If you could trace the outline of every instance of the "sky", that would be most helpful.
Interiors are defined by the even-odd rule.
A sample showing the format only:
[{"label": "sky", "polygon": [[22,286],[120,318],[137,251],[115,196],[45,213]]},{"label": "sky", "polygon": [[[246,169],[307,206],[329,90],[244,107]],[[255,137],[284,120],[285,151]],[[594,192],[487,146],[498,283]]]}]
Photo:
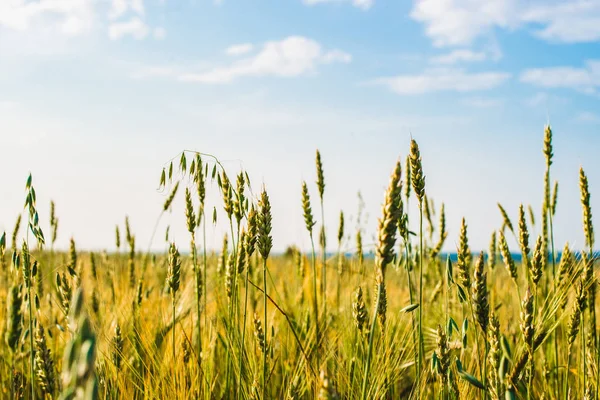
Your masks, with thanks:
[{"label": "sky", "polygon": [[[265,186],[272,200],[274,248],[279,252],[292,243],[308,250],[310,242],[303,223],[300,197],[302,180],[308,181],[314,210],[318,211],[314,161],[316,148],[322,153],[326,179],[325,218],[331,251],[335,249],[339,210],[345,211],[348,236],[357,230],[358,191],[365,201],[365,243],[372,244],[387,182],[396,161],[407,156],[411,136],[421,145],[427,192],[437,206],[444,202],[449,234],[444,251],[455,251],[462,216],[467,220],[472,250],[486,249],[491,232],[503,224],[496,202],[500,202],[516,222],[519,204],[532,204],[539,217],[543,188],[544,160],[542,149],[544,126],[550,121],[554,134],[552,177],[560,184],[555,229],[557,247],[568,241],[577,249],[584,245],[578,182],[579,166],[583,166],[589,177],[593,210],[600,210],[600,0],[253,0],[0,0],[0,231],[12,232],[15,218],[23,209],[25,180],[31,171],[42,225],[48,237],[49,201],[54,199],[59,220],[57,247],[65,249],[73,236],[81,249],[114,249],[114,229],[128,215],[140,248],[165,249],[164,229],[170,225],[171,238],[185,248],[188,242],[181,196],[177,198],[171,212],[162,217],[154,243],[149,240],[167,193],[158,189],[161,169],[184,149],[214,154],[232,175],[241,169],[249,171],[254,195]],[[224,230],[222,205],[213,185],[206,208],[218,208],[221,224],[207,228],[209,248],[219,248]],[[352,252],[354,239],[347,239],[343,247]],[[414,215],[417,207],[414,199],[409,211]]]}]

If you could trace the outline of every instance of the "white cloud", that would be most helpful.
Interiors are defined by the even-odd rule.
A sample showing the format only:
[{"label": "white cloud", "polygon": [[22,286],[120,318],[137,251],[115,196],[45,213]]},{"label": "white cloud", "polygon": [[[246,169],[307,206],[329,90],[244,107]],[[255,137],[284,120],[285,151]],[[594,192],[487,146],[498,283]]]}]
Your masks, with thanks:
[{"label": "white cloud", "polygon": [[112,0],[110,9],[109,14],[109,19],[113,20],[117,19],[123,16],[130,10],[139,15],[144,15],[145,11],[143,0]]},{"label": "white cloud", "polygon": [[165,28],[163,27],[158,27],[154,29],[153,34],[154,38],[158,40],[162,40],[165,39],[167,33]]},{"label": "white cloud", "polygon": [[468,106],[476,108],[491,108],[498,107],[504,104],[505,100],[501,98],[483,97],[471,97],[463,99],[463,103]]},{"label": "white cloud", "polygon": [[545,92],[539,92],[528,98],[523,101],[524,104],[530,107],[537,108],[543,106],[547,107],[551,104],[560,105],[564,105],[569,103],[569,99],[561,96],[553,95],[549,94]]},{"label": "white cloud", "polygon": [[421,74],[411,75],[402,75],[375,79],[372,83],[386,86],[394,92],[404,95],[412,95],[443,91],[470,92],[488,90],[496,87],[500,85],[510,78],[510,74],[501,72],[492,72],[468,73],[460,69],[430,69]]},{"label": "white cloud", "polygon": [[48,27],[55,29],[67,35],[75,35],[87,32],[91,29],[94,21],[94,0],[41,0],[34,2],[28,2],[24,0],[2,0],[0,3],[0,25],[13,30],[22,31],[26,31],[33,28]]},{"label": "white cloud", "polygon": [[359,8],[363,10],[367,10],[371,8],[374,4],[376,0],[303,0],[303,3],[307,5],[312,5],[328,3],[352,3],[353,6]]},{"label": "white cloud", "polygon": [[475,52],[471,50],[465,49],[458,49],[445,54],[436,56],[431,58],[429,62],[436,64],[444,64],[448,65],[455,64],[461,62],[478,62],[486,60],[487,56],[485,52]]},{"label": "white cloud", "polygon": [[565,88],[572,89],[589,94],[597,93],[600,86],[600,60],[588,60],[582,68],[567,66],[550,67],[527,69],[521,74],[520,79],[522,82],[545,88]]},{"label": "white cloud", "polygon": [[249,43],[242,43],[244,44],[239,44],[233,45],[227,48],[225,51],[226,54],[232,56],[238,56],[246,54],[251,52],[254,48],[253,44]]},{"label": "white cloud", "polygon": [[477,38],[492,34],[495,29],[515,29],[532,26],[535,35],[545,40],[561,42],[588,42],[600,39],[600,2],[595,0],[430,0],[416,0],[410,15],[415,20],[424,24],[426,35],[432,39],[435,47],[469,45]]},{"label": "white cloud", "polygon": [[328,64],[334,62],[350,62],[350,55],[339,50],[324,51],[318,42],[301,36],[291,36],[279,41],[271,41],[266,43],[258,54],[237,61],[227,66],[214,68],[205,72],[197,73],[188,73],[180,75],[179,80],[187,82],[194,82],[210,84],[220,84],[229,83],[241,77],[254,76],[254,77],[265,76],[292,77],[314,73],[319,64]]},{"label": "white cloud", "polygon": [[533,7],[526,12],[523,16],[523,20],[527,22],[531,22],[544,25],[544,27],[534,32],[537,37],[551,41],[570,43],[596,41],[600,39],[600,2],[596,0],[573,0],[569,1],[562,1],[555,4],[541,4]]},{"label": "white cloud", "polygon": [[587,123],[591,123],[595,124],[600,123],[600,116],[599,114],[587,111],[583,111],[585,112],[581,112],[576,116],[575,120],[578,122]]},{"label": "white cloud", "polygon": [[325,53],[322,59],[323,63],[329,64],[337,62],[344,63],[349,63],[353,60],[351,54],[350,54],[338,49],[334,49]]},{"label": "white cloud", "polygon": [[129,20],[125,22],[112,23],[109,27],[109,36],[111,40],[116,40],[128,35],[131,35],[134,39],[140,40],[146,37],[149,33],[149,29],[147,25],[138,17],[134,17]]}]

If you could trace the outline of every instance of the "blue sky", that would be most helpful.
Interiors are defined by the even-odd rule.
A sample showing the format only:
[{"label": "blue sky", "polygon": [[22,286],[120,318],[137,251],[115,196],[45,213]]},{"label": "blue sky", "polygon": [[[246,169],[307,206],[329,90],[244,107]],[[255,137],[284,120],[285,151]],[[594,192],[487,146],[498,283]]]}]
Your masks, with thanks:
[{"label": "blue sky", "polygon": [[[411,135],[420,142],[429,195],[439,204],[445,202],[450,235],[445,250],[454,250],[461,217],[468,219],[472,249],[486,248],[490,232],[502,224],[496,204],[499,200],[515,220],[520,202],[540,208],[544,162],[541,150],[544,125],[550,120],[555,134],[555,159],[553,176],[560,184],[556,239],[559,246],[568,240],[578,249],[583,243],[577,176],[580,164],[587,170],[591,185],[593,209],[599,209],[600,167],[600,1],[450,0],[390,1],[384,0],[189,0],[5,0],[0,2],[0,163],[3,173],[1,189],[0,230],[10,231],[23,202],[23,185],[30,170],[38,193],[42,222],[47,224],[49,199],[55,199],[60,223],[58,245],[64,247],[72,235],[83,248],[112,248],[115,226],[128,214],[141,246],[145,248],[165,194],[156,190],[161,166],[184,148],[216,154],[232,174],[241,168],[248,169],[256,191],[264,182],[273,201],[275,246],[279,251],[292,242],[308,247],[300,206],[300,183],[306,179],[316,200],[314,153],[318,147],[323,155],[327,183],[326,218],[332,244],[340,208],[349,216],[356,216],[358,190],[362,192],[367,208],[367,238],[373,234],[387,180],[397,158],[406,156]],[[177,242],[188,243],[180,201],[162,222],[158,237],[168,223]],[[219,247],[221,228],[210,228],[209,246]],[[214,193],[207,206],[221,206]],[[153,247],[163,248],[161,239]]]}]

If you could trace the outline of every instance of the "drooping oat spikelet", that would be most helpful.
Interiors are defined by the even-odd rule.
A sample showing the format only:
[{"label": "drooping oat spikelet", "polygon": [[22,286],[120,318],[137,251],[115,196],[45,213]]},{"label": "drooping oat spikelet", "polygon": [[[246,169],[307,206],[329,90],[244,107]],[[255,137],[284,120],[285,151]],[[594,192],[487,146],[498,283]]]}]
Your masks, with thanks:
[{"label": "drooping oat spikelet", "polygon": [[459,243],[457,251],[457,265],[459,281],[463,288],[467,291],[471,286],[470,265],[471,251],[469,247],[468,240],[467,228],[468,228],[465,218],[462,218],[461,225]]},{"label": "drooping oat spikelet", "polygon": [[7,320],[7,327],[5,333],[5,341],[9,349],[16,353],[17,348],[23,327],[23,318],[21,309],[23,300],[22,297],[21,288],[16,285],[12,285],[9,290],[7,300],[7,312],[6,316]]},{"label": "drooping oat spikelet", "polygon": [[321,156],[319,150],[317,150],[316,153],[316,159],[317,181],[317,185],[321,202],[323,201],[324,191],[325,187],[323,166]]},{"label": "drooping oat spikelet", "polygon": [[500,235],[499,240],[499,245],[502,256],[506,267],[508,272],[512,279],[517,280],[517,271],[515,263],[511,254],[503,232],[504,231],[500,231],[499,234]]},{"label": "drooping oat spikelet", "polygon": [[533,283],[537,286],[541,279],[543,271],[543,259],[544,255],[542,254],[543,248],[543,240],[541,236],[537,237],[535,249],[533,255],[530,265],[530,275]]},{"label": "drooping oat spikelet", "polygon": [[112,340],[112,361],[116,369],[120,370],[122,362],[123,351],[124,347],[124,341],[122,335],[121,329],[119,324],[117,323],[114,336]]},{"label": "drooping oat spikelet", "polygon": [[339,396],[329,379],[327,372],[323,368],[320,373],[319,387],[318,400],[334,400],[339,399]]},{"label": "drooping oat spikelet", "polygon": [[488,360],[489,367],[488,370],[488,377],[490,393],[492,400],[499,400],[501,395],[499,386],[500,382],[498,374],[502,352],[500,345],[500,330],[499,321],[496,315],[492,312],[489,319],[488,331],[487,336],[489,345]]},{"label": "drooping oat spikelet", "polygon": [[254,335],[255,337],[260,350],[262,354],[266,353],[266,346],[265,337],[262,325],[262,322],[259,317],[257,313],[254,313],[254,317],[253,321],[254,325]]},{"label": "drooping oat spikelet", "polygon": [[484,261],[484,253],[481,252],[475,264],[474,280],[473,284],[471,297],[473,305],[473,310],[478,323],[485,335],[487,331],[489,320],[489,310],[490,312],[487,284],[487,275],[484,271],[485,262]]},{"label": "drooping oat spikelet", "polygon": [[179,180],[174,186],[169,195],[165,201],[163,205],[163,212],[165,212],[170,208],[173,201],[177,193],[179,186]]},{"label": "drooping oat spikelet", "polygon": [[40,323],[38,323],[35,335],[35,373],[40,387],[43,393],[52,397],[56,388],[56,372],[53,359],[51,353],[46,344],[44,329]]},{"label": "drooping oat spikelet", "polygon": [[186,187],[185,196],[185,205],[186,223],[189,234],[193,234],[196,228],[196,224],[197,220],[195,214],[190,190]]},{"label": "drooping oat spikelet", "polygon": [[503,218],[503,223],[502,232],[506,226],[509,230],[514,233],[514,229],[511,221],[506,211],[503,206],[499,203],[497,203],[499,209]]},{"label": "drooping oat spikelet", "polygon": [[494,269],[496,264],[497,254],[497,246],[496,231],[493,231],[490,240],[489,248],[488,253],[488,266],[490,269]]},{"label": "drooping oat spikelet", "polygon": [[583,212],[583,224],[586,244],[590,250],[590,252],[593,251],[594,241],[594,235],[592,221],[592,214],[590,202],[590,194],[588,184],[588,179],[583,169],[584,168],[580,168],[579,175],[579,182],[581,194],[581,200]]},{"label": "drooping oat spikelet", "polygon": [[519,243],[521,248],[523,268],[530,269],[529,252],[530,254],[529,239],[529,232],[527,226],[523,204],[521,204],[519,208]]},{"label": "drooping oat spikelet", "polygon": [[368,318],[368,313],[363,297],[363,292],[360,286],[356,290],[354,296],[354,300],[352,304],[352,312],[354,323],[360,333],[362,333]]},{"label": "drooping oat spikelet", "polygon": [[259,212],[257,222],[258,227],[257,234],[257,245],[259,253],[263,259],[267,259],[272,247],[272,239],[271,234],[272,224],[271,207],[268,195],[265,189],[263,189],[259,203]]},{"label": "drooping oat spikelet", "polygon": [[423,172],[421,155],[420,154],[419,147],[416,141],[411,139],[410,154],[410,171],[411,175],[410,179],[419,203],[419,207],[422,208],[425,195],[425,177]]},{"label": "drooping oat spikelet", "polygon": [[167,284],[173,297],[178,291],[180,286],[181,268],[181,261],[179,252],[176,247],[174,243],[171,243],[169,250],[168,262],[167,279]]}]

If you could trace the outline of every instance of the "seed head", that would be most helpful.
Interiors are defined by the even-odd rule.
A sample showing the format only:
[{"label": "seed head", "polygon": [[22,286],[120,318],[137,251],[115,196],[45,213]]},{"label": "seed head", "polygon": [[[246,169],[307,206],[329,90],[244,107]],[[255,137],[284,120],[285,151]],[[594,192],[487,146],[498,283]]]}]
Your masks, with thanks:
[{"label": "seed head", "polygon": [[423,173],[422,162],[419,147],[415,139],[411,140],[410,153],[410,165],[411,179],[412,185],[418,200],[420,208],[424,207],[423,206],[423,202],[425,195],[425,177]]},{"label": "seed head", "polygon": [[271,208],[268,195],[265,189],[263,189],[259,203],[259,207],[260,211],[258,215],[258,231],[257,240],[258,250],[263,259],[267,259],[272,247],[272,239],[271,235],[272,223]]},{"label": "seed head", "polygon": [[321,202],[323,201],[324,192],[325,186],[324,177],[323,166],[320,153],[318,149],[316,152],[316,159],[317,181],[317,185]]},{"label": "seed head", "polygon": [[484,261],[484,253],[481,252],[475,265],[474,280],[472,291],[472,300],[477,321],[485,335],[487,331],[489,319],[489,302],[487,286],[487,275],[484,271],[485,262]]},{"label": "seed head", "polygon": [[180,285],[181,267],[181,262],[180,255],[174,243],[171,243],[169,250],[168,263],[167,279],[167,283],[169,287],[173,297],[174,297],[179,289]]}]

